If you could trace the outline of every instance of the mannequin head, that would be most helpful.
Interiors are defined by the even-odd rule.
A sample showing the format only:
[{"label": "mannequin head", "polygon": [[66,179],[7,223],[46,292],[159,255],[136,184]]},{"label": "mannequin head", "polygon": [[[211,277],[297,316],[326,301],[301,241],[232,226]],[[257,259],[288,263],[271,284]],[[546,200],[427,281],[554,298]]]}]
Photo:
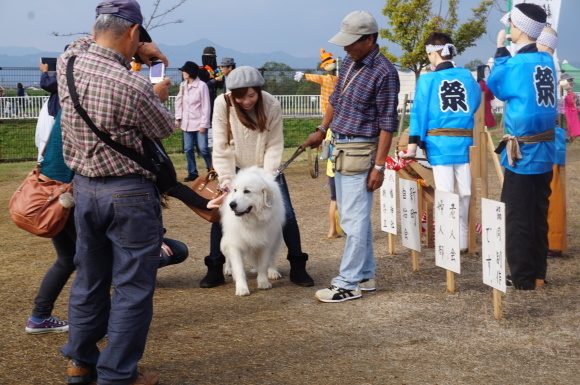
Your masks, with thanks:
[{"label": "mannequin head", "polygon": [[542,31],[536,42],[537,47],[539,51],[548,53],[554,55],[558,40],[558,36],[557,32],[553,29],[549,27],[545,27]]},{"label": "mannequin head", "polygon": [[444,33],[437,32],[433,32],[427,39],[425,43],[427,55],[432,67],[435,67],[442,62],[445,61],[451,60],[456,52],[453,42],[450,36]]}]

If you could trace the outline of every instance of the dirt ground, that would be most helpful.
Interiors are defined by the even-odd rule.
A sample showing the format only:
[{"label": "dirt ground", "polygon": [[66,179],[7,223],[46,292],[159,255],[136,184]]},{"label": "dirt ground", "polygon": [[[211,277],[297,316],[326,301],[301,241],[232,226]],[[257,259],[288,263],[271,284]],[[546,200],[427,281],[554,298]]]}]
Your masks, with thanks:
[{"label": "dirt ground", "polygon": [[[326,239],[328,191],[324,188],[327,178],[310,179],[304,155],[289,167],[286,173],[302,234],[303,249],[310,255],[308,268],[317,285],[312,288],[298,287],[288,281],[289,264],[282,255],[278,261],[283,278],[274,282],[271,291],[258,291],[252,275],[250,283],[251,296],[236,297],[231,277],[225,286],[202,290],[198,285],[205,272],[203,257],[208,254],[209,226],[177,200],[163,214],[168,236],[185,242],[190,248],[190,258],[180,265],[159,270],[154,317],[140,369],[158,371],[162,385],[216,384],[577,384],[580,377],[580,294],[579,237],[580,143],[568,145],[568,228],[569,250],[567,257],[549,260],[548,288],[529,292],[510,290],[503,297],[503,320],[493,319],[492,289],[482,284],[480,256],[462,256],[462,274],[455,277],[457,293],[445,293],[445,271],[435,266],[433,249],[426,249],[420,254],[419,272],[411,272],[411,253],[397,242],[395,255],[388,255],[387,234],[379,230],[378,193],[375,200],[374,229],[378,291],[364,294],[362,299],[335,304],[318,303],[313,296],[315,291],[328,285],[338,270],[344,239]],[[66,361],[58,352],[68,334],[28,335],[23,331],[40,281],[56,255],[49,240],[33,236],[14,227],[5,209],[0,211],[0,233],[3,239],[0,257],[0,291],[3,325],[0,340],[0,384],[64,384]],[[0,164],[0,206],[6,208],[11,195],[33,163]],[[70,281],[57,302],[54,314],[66,319]],[[490,173],[491,199],[498,199],[497,179]],[[180,175],[184,174],[182,156],[178,156]]]}]

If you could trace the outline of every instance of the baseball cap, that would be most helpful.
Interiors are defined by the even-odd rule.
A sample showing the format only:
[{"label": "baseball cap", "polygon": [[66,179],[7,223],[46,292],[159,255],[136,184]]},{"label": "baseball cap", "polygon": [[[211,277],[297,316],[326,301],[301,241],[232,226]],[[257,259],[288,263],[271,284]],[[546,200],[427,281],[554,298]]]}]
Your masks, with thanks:
[{"label": "baseball cap", "polygon": [[357,41],[361,36],[373,34],[378,32],[378,24],[372,15],[365,11],[354,11],[345,17],[342,22],[340,32],[329,40],[330,43],[340,46],[347,46]]},{"label": "baseball cap", "polygon": [[230,66],[234,66],[235,64],[235,62],[233,58],[225,57],[223,57],[220,62],[220,66],[224,66],[225,67]]},{"label": "baseball cap", "polygon": [[141,13],[140,6],[135,0],[104,0],[97,6],[96,11],[97,16],[104,14],[111,14],[139,25],[140,33],[140,42],[152,42],[151,37],[142,25],[143,21],[143,17]]}]

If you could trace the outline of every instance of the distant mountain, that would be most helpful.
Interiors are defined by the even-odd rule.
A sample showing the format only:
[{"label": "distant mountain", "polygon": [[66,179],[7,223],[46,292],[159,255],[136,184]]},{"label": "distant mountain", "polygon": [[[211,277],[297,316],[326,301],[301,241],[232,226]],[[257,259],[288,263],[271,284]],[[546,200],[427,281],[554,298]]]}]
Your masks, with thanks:
[{"label": "distant mountain", "polygon": [[[207,39],[201,39],[187,45],[175,46],[159,44],[159,47],[168,58],[170,63],[170,68],[176,68],[180,67],[187,61],[193,61],[201,65],[201,61],[203,49],[208,46],[213,46],[216,50],[217,54],[218,64],[222,57],[233,57],[238,66],[245,65],[256,67],[261,67],[267,62],[276,62],[283,63],[293,68],[300,69],[315,69],[319,60],[318,56],[306,57],[296,57],[281,51],[269,53],[244,53],[233,49],[220,46]],[[48,57],[54,57],[59,55],[63,52],[46,52],[36,48],[26,47],[0,47],[0,67],[38,67],[39,58],[43,56]]]}]

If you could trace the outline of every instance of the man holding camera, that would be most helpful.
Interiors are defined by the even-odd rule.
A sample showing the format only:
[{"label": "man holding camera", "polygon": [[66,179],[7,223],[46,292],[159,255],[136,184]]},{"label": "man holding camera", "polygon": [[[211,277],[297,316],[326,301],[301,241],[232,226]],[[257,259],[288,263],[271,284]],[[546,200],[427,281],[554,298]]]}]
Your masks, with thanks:
[{"label": "man holding camera", "polygon": [[[161,103],[168,99],[169,78],[152,86],[149,79],[131,70],[130,60],[137,54],[147,65],[154,56],[168,63],[142,26],[143,20],[139,4],[134,0],[105,0],[96,7],[97,18],[93,28],[93,37],[82,38],[72,43],[58,61],[57,70],[62,109],[63,153],[66,164],[75,171],[74,184],[76,204],[75,215],[77,234],[75,262],[77,274],[72,285],[69,306],[69,340],[62,348],[63,355],[68,358],[67,384],[89,384],[98,376],[98,384],[132,384],[149,385],[158,383],[157,373],[138,373],[137,364],[143,354],[153,311],[152,303],[163,233],[159,193],[154,183],[155,176],[135,162],[120,154],[99,139],[75,110],[69,91],[66,70],[71,56],[76,56],[73,72],[74,84],[79,97],[79,102],[99,129],[121,144],[143,154],[142,137],[153,139],[169,137],[173,131],[173,116]],[[101,353],[96,343],[106,335],[109,343]]]}]

